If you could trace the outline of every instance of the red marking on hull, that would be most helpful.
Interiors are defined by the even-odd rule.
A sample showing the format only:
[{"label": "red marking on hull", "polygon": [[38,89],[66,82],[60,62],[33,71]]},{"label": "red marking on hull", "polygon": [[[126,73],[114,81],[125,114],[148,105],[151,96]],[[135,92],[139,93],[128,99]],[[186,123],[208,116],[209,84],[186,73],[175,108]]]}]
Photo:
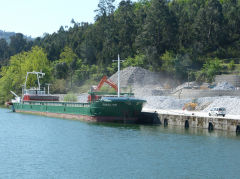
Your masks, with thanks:
[{"label": "red marking on hull", "polygon": [[126,118],[122,117],[108,116],[92,116],[92,118],[93,118],[98,122],[110,122],[125,123],[134,123],[139,119],[136,117]]}]

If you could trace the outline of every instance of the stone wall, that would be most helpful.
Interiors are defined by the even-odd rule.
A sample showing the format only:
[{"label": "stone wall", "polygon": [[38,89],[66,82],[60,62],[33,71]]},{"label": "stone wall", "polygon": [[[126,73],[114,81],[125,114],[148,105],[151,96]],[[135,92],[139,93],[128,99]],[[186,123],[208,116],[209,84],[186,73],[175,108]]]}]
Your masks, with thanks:
[{"label": "stone wall", "polygon": [[215,80],[216,83],[227,82],[228,82],[235,86],[236,87],[240,87],[240,75],[216,75]]},{"label": "stone wall", "polygon": [[197,116],[175,115],[158,113],[158,118],[159,116],[160,123],[166,126],[168,125],[173,126],[183,126],[186,128],[200,128],[212,130],[222,130],[236,132],[240,132],[240,120],[224,118],[201,117]]}]

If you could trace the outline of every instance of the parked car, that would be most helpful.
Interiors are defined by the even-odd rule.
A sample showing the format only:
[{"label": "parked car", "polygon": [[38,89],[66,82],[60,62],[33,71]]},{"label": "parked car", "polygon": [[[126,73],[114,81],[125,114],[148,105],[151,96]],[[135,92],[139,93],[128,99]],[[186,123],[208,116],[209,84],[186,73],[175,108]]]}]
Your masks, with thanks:
[{"label": "parked car", "polygon": [[211,109],[210,108],[209,115],[210,116],[214,116],[214,115],[218,116],[222,115],[224,118],[226,114],[226,109],[223,107],[215,107]]}]

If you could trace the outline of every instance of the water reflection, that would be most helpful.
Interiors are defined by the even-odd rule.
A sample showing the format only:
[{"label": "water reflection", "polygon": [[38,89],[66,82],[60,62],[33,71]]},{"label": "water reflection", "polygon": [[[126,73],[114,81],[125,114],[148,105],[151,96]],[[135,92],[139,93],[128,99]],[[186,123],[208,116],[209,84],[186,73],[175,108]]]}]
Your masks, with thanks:
[{"label": "water reflection", "polygon": [[147,126],[141,125],[140,128],[140,130],[144,130],[142,131],[149,130],[155,132],[168,133],[172,133],[184,135],[189,135],[204,136],[219,137],[223,137],[237,139],[239,140],[240,139],[240,135],[236,134],[236,132],[227,131],[217,130],[209,131],[208,129],[194,128],[190,128],[186,129],[182,126],[170,126],[164,127],[163,125],[155,126]]},{"label": "water reflection", "polygon": [[[98,122],[93,122],[75,121],[77,122],[84,123],[90,126],[100,127],[113,128],[120,130],[128,130],[152,132],[171,133],[175,134],[188,135],[204,136],[219,137],[223,137],[235,139],[239,140],[240,138],[240,133],[238,133],[231,131],[227,131],[217,130],[209,131],[208,129],[194,128],[187,128],[187,129],[183,126],[173,126],[167,125],[169,126],[159,125],[152,125],[132,124],[112,123],[101,122],[97,123]],[[13,113],[12,111],[6,108],[0,108],[1,111],[4,111],[4,113],[8,113],[12,115],[24,115],[33,116],[35,115],[29,114]],[[67,119],[60,119],[59,117],[59,120],[69,120]]]},{"label": "water reflection", "polygon": [[174,126],[140,125],[108,123],[94,123],[32,115],[21,114],[17,113],[9,113],[8,110],[0,109],[0,124],[1,128],[0,133],[0,174],[1,178],[238,178],[240,159],[239,151],[240,145],[240,137],[233,132],[221,131],[215,130],[211,132],[205,129],[190,128],[186,130],[184,127]]},{"label": "water reflection", "polygon": [[131,124],[111,123],[95,123],[89,122],[88,125],[102,127],[106,127],[119,129],[124,130],[132,130],[146,132],[157,133],[155,132],[164,133],[168,133],[186,135],[204,136],[217,137],[222,137],[240,140],[240,134],[235,133],[237,132],[227,131],[217,130],[209,131],[208,129],[194,128],[187,128],[187,129],[183,126],[173,126],[167,125],[169,126],[159,125],[147,125]]}]

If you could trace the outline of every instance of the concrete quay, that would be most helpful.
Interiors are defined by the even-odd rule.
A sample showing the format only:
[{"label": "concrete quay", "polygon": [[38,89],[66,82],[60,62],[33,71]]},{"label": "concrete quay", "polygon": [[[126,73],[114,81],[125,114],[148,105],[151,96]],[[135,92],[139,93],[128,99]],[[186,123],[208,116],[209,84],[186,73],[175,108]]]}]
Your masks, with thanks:
[{"label": "concrete quay", "polygon": [[[156,110],[143,108],[143,112],[148,112],[157,114],[159,120],[158,123],[163,125],[166,126],[182,126],[186,128],[201,128],[211,130],[220,130],[229,131],[233,132],[240,133],[240,116],[230,115],[226,115],[225,117],[213,116],[209,117],[207,113],[191,111],[177,110]],[[156,123],[156,119],[152,122]]]}]

